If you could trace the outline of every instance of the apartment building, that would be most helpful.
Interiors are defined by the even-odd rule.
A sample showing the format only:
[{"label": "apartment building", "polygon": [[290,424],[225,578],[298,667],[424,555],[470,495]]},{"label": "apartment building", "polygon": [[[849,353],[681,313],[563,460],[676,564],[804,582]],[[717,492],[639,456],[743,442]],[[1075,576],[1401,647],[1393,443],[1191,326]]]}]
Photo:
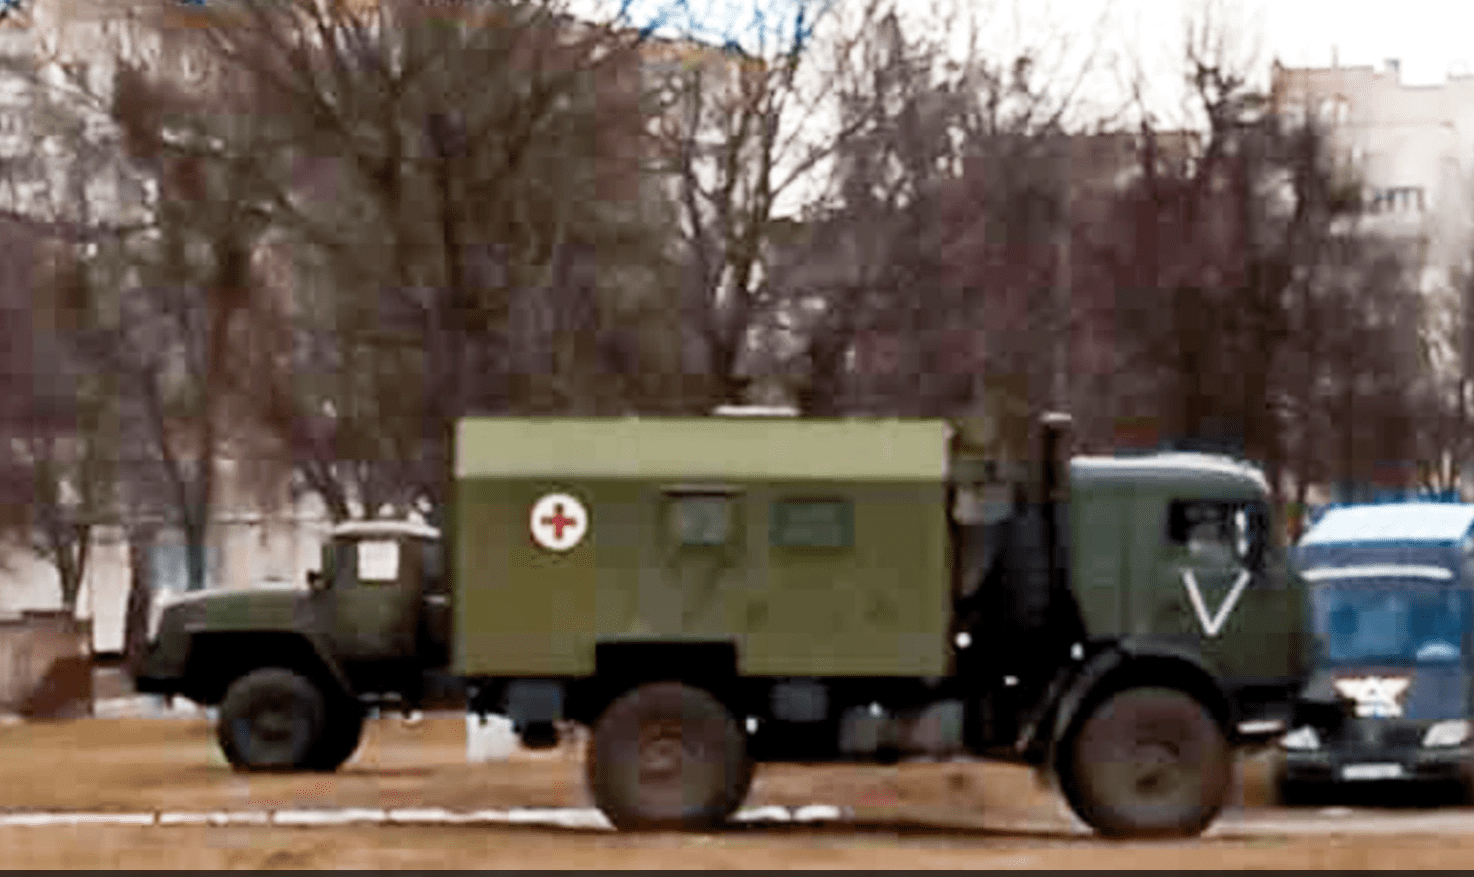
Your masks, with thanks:
[{"label": "apartment building", "polygon": [[[1318,120],[1328,133],[1339,163],[1361,185],[1363,211],[1356,221],[1365,229],[1404,243],[1420,270],[1420,290],[1430,298],[1426,329],[1437,381],[1451,388],[1459,385],[1460,373],[1467,375],[1474,350],[1461,350],[1460,335],[1469,336],[1467,279],[1474,266],[1474,75],[1450,73],[1441,84],[1413,85],[1403,82],[1398,59],[1388,59],[1381,68],[1370,65],[1290,68],[1274,63],[1270,89],[1273,107],[1293,118]],[[1467,495],[1474,483],[1466,471],[1463,488]]]},{"label": "apartment building", "polygon": [[1474,99],[1474,75],[1450,75],[1442,84],[1410,85],[1402,82],[1398,60],[1390,59],[1384,67],[1335,65],[1321,68],[1291,68],[1273,64],[1271,94],[1274,107],[1292,118],[1313,118],[1325,126],[1343,168],[1361,180],[1364,227],[1406,241],[1425,265],[1423,286],[1429,293],[1454,282],[1456,272],[1468,264],[1474,239]]}]

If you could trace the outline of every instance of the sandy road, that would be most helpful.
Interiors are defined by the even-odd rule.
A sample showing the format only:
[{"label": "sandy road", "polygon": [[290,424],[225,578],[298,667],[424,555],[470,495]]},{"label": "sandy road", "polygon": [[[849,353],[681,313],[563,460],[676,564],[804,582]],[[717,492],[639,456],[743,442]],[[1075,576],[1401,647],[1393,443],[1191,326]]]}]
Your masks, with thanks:
[{"label": "sandy road", "polygon": [[[704,835],[627,835],[594,828],[569,829],[532,825],[356,825],[327,827],[150,825],[138,826],[0,827],[0,867],[359,868],[936,868],[1454,868],[1474,861],[1474,809],[1294,810],[1266,807],[1264,764],[1247,764],[1238,805],[1201,840],[1114,844],[1091,837],[1074,824],[1051,791],[1039,788],[1025,769],[985,764],[910,764],[898,766],[766,766],[758,773],[749,806],[797,807],[818,802],[845,807],[853,816],[829,824],[751,823]],[[392,719],[373,722],[358,758],[337,775],[240,776],[221,765],[206,722],[119,719],[0,727],[0,811],[80,811],[105,812],[440,807],[460,811],[499,807],[586,808],[576,751],[515,754],[509,761],[469,766],[464,761],[464,723],[454,719],[431,719],[411,727]]]}]

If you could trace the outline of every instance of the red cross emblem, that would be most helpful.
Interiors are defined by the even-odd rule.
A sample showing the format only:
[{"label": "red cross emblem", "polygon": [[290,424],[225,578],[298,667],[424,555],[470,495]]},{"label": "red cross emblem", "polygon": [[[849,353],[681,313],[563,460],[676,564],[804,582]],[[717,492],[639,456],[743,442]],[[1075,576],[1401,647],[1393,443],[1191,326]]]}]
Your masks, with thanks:
[{"label": "red cross emblem", "polygon": [[554,515],[542,517],[541,523],[546,526],[552,527],[554,531],[554,539],[561,541],[564,534],[564,528],[576,524],[579,519],[565,517],[563,504],[559,503],[554,503]]},{"label": "red cross emblem", "polygon": [[550,494],[542,497],[533,506],[530,523],[531,534],[539,546],[552,551],[566,551],[577,545],[582,539],[588,529],[589,517],[582,505],[576,498],[567,494]]}]

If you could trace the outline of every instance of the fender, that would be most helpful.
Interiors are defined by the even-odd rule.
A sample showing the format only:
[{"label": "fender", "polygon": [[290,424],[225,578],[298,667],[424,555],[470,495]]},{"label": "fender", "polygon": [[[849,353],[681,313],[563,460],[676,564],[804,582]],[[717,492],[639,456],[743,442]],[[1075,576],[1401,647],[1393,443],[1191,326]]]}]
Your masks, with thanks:
[{"label": "fender", "polygon": [[[223,629],[191,630],[186,668],[191,667],[198,655],[209,653],[213,647],[212,641],[247,639],[262,641],[270,640],[279,645],[271,653],[285,657],[291,651],[279,650],[280,644],[290,643],[298,657],[313,660],[323,669],[342,695],[351,698],[355,697],[354,690],[344,671],[333,657],[330,649],[316,636],[309,632],[293,628],[266,628],[244,629]],[[263,661],[248,662],[255,666],[263,666],[271,662],[269,658]]]},{"label": "fender", "polygon": [[[1205,705],[1218,716],[1227,733],[1233,726],[1234,705],[1213,672],[1195,651],[1156,640],[1125,639],[1110,646],[1092,656],[1074,676],[1059,699],[1047,739],[1047,752],[1042,768],[1052,771],[1057,754],[1056,749],[1094,693],[1114,675],[1139,671],[1143,679],[1174,677],[1175,682],[1190,681],[1212,699]],[[1043,723],[1042,719],[1027,741],[1020,740],[1020,747],[1036,745]]]}]

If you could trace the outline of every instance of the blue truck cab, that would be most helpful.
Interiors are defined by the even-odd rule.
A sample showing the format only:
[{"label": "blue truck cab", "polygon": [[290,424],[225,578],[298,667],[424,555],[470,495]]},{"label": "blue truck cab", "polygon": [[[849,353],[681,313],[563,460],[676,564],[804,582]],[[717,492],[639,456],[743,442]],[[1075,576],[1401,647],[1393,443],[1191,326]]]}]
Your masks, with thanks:
[{"label": "blue truck cab", "polygon": [[1471,745],[1471,717],[1474,713],[1474,643],[1471,639],[1474,600],[1474,504],[1408,502],[1333,508],[1316,523],[1295,548],[1295,563],[1308,584],[1317,643],[1316,667],[1306,692],[1312,696],[1341,697],[1355,703],[1354,715],[1332,728],[1305,726],[1294,728],[1280,740],[1283,751],[1277,778],[1281,798],[1289,804],[1331,789],[1371,783],[1434,784],[1457,790],[1466,801],[1474,794],[1474,749]]}]

